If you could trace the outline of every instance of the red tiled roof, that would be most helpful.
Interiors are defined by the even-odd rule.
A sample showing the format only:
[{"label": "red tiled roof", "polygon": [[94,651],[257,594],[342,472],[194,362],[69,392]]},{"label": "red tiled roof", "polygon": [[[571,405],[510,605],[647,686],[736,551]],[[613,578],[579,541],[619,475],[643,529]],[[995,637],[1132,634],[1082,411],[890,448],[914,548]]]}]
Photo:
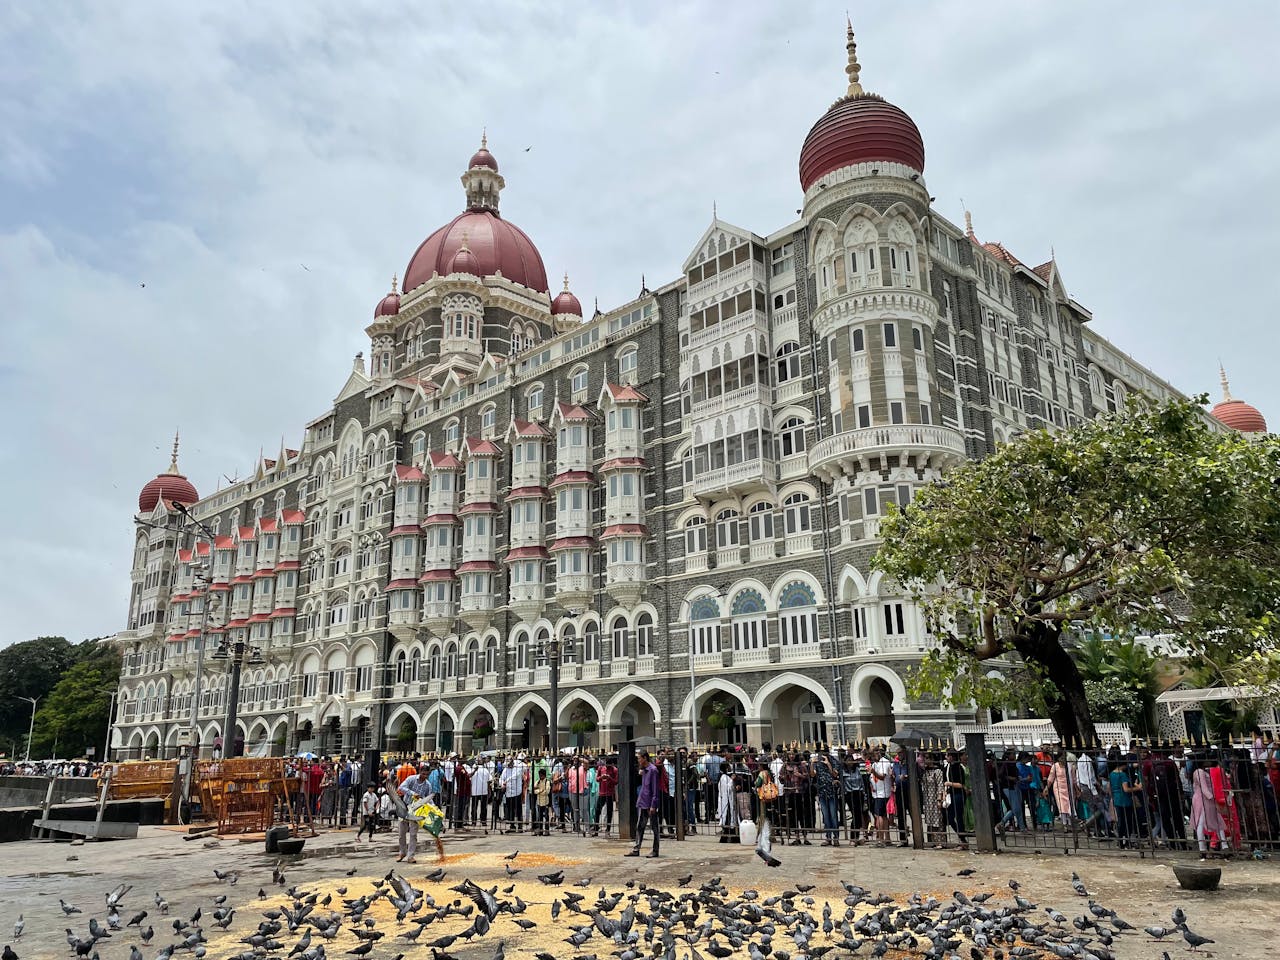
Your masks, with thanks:
[{"label": "red tiled roof", "polygon": [[278,523],[276,519],[272,518],[261,518],[258,523],[260,532],[265,533],[274,533],[278,532]]},{"label": "red tiled roof", "polygon": [[606,539],[618,537],[637,536],[643,536],[647,535],[648,531],[646,526],[641,524],[617,524],[606,527],[600,539]]},{"label": "red tiled roof", "polygon": [[419,579],[420,582],[429,582],[455,579],[455,572],[451,569],[426,570]]},{"label": "red tiled roof", "polygon": [[544,498],[549,496],[548,488],[540,486],[526,486],[512,489],[507,495],[505,499],[510,500],[523,499]]},{"label": "red tiled roof", "polygon": [[208,543],[203,541],[199,541],[196,543],[195,550],[197,556],[208,556],[210,552],[210,547]]},{"label": "red tiled roof", "polygon": [[275,568],[276,572],[295,570],[300,569],[300,562],[295,560],[291,560],[289,561],[281,561],[277,563]]},{"label": "red tiled roof", "polygon": [[249,623],[269,622],[271,615],[269,614],[255,614],[249,617]]},{"label": "red tiled roof", "polygon": [[489,501],[476,501],[478,502],[467,503],[462,506],[459,511],[460,516],[478,513],[498,512],[499,508],[499,504]]},{"label": "red tiled roof", "polygon": [[190,562],[192,559],[192,551],[188,549],[178,549],[178,558],[179,562]]},{"label": "red tiled roof", "polygon": [[563,402],[558,402],[557,406],[560,417],[567,422],[587,422],[593,419],[591,413],[581,406]]},{"label": "red tiled roof", "polygon": [[229,536],[224,536],[220,535],[216,537],[214,546],[218,550],[234,550],[236,547],[234,540]]},{"label": "red tiled roof", "polygon": [[430,515],[422,521],[422,526],[441,524],[452,524],[457,522],[457,514],[449,513],[440,513]]},{"label": "red tiled roof", "polygon": [[397,464],[396,469],[396,477],[399,482],[421,482],[426,479],[419,467]]},{"label": "red tiled roof", "polygon": [[609,471],[614,469],[633,468],[642,468],[646,466],[646,460],[642,457],[623,457],[609,460],[603,463],[600,468],[601,472]]},{"label": "red tiled roof", "polygon": [[442,452],[433,452],[428,455],[434,469],[463,469],[464,465],[454,454]]},{"label": "red tiled roof", "polygon": [[233,585],[253,583],[253,577],[245,575],[238,575],[232,579],[231,584]]},{"label": "red tiled roof", "polygon": [[305,522],[305,515],[303,511],[299,509],[285,509],[282,513],[283,522],[287,525],[301,524]]},{"label": "red tiled roof", "polygon": [[501,448],[491,441],[487,439],[474,437],[468,437],[466,440],[468,451],[472,454],[478,456],[496,456],[501,454]]},{"label": "red tiled roof", "polygon": [[241,526],[237,528],[237,536],[241,541],[254,539],[256,534],[254,528],[251,526]]},{"label": "red tiled roof", "polygon": [[216,582],[209,585],[209,591],[225,592],[230,590],[230,585],[224,582]]},{"label": "red tiled roof", "polygon": [[295,616],[297,612],[296,608],[292,607],[288,608],[278,608],[269,615],[273,618],[277,618]]},{"label": "red tiled roof", "polygon": [[185,634],[174,634],[166,637],[166,642],[177,642],[185,639]]},{"label": "red tiled roof", "polygon": [[389,532],[388,536],[415,535],[419,535],[421,531],[419,525],[402,525],[394,528]]},{"label": "red tiled roof", "polygon": [[512,423],[517,435],[529,437],[550,437],[549,432],[539,423],[517,419],[513,419]]},{"label": "red tiled roof", "polygon": [[459,566],[458,571],[459,574],[472,572],[496,572],[498,569],[498,564],[494,561],[482,560],[484,561],[469,561]]},{"label": "red tiled roof", "polygon": [[526,546],[513,549],[508,552],[504,560],[508,562],[530,559],[547,559],[550,555],[545,547],[537,546]]},{"label": "red tiled roof", "polygon": [[387,591],[407,589],[417,589],[417,581],[412,579],[397,579],[387,584]]},{"label": "red tiled roof", "polygon": [[244,627],[249,622],[247,618],[238,618],[231,621],[226,625],[226,629],[236,629]]},{"label": "red tiled roof", "polygon": [[552,552],[568,549],[579,548],[590,548],[595,546],[595,541],[594,537],[585,536],[581,537],[569,537],[559,539],[552,543],[550,550]]},{"label": "red tiled roof", "polygon": [[255,571],[253,577],[255,579],[260,579],[271,578],[275,576],[275,572],[273,568],[265,568]]},{"label": "red tiled roof", "polygon": [[606,387],[614,401],[623,401],[646,402],[649,398],[634,387],[629,385],[620,385],[608,383]]},{"label": "red tiled roof", "polygon": [[589,471],[568,471],[558,474],[551,482],[550,487],[554,488],[562,485],[576,483],[590,483],[594,482],[594,474]]},{"label": "red tiled roof", "polygon": [[1053,267],[1053,261],[1051,260],[1033,268],[1034,273],[1047,283],[1049,282]]}]

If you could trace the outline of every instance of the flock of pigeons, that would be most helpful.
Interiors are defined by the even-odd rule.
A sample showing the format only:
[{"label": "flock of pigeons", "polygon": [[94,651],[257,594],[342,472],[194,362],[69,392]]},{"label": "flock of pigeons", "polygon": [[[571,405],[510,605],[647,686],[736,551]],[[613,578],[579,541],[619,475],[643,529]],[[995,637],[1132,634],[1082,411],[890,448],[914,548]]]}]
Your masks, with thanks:
[{"label": "flock of pigeons", "polygon": [[[560,889],[550,904],[550,918],[567,947],[532,953],[537,960],[717,960],[744,955],[750,960],[880,960],[892,951],[937,960],[1009,960],[1055,956],[1061,960],[1116,960],[1115,948],[1122,937],[1138,935],[1136,928],[1095,900],[1074,872],[1072,888],[1088,905],[1077,917],[1023,898],[1018,882],[1010,879],[1011,901],[996,901],[992,891],[969,897],[959,889],[946,901],[914,894],[904,903],[841,880],[845,895],[837,905],[811,897],[814,885],[800,883],[767,898],[751,888],[732,896],[718,876],[693,887],[693,874],[678,877],[674,893],[632,879],[620,890],[590,893]],[[485,888],[468,878],[450,887],[440,901],[393,870],[356,895],[342,885],[325,895],[290,885],[285,905],[263,910],[254,930],[241,938],[239,952],[218,952],[216,960],[260,960],[264,958],[323,960],[340,952],[357,957],[395,950],[394,960],[429,949],[431,960],[460,960],[449,951],[485,938],[495,942],[492,960],[506,960],[506,949],[540,924],[525,916],[529,905],[511,886]],[[71,956],[100,960],[99,945],[136,934],[128,949],[129,960],[141,960],[158,935],[154,924],[160,921],[163,941],[153,960],[207,956],[207,926],[227,932],[237,913],[224,894],[214,898],[208,916],[199,906],[190,917],[168,918],[169,905],[157,890],[152,908],[126,912],[123,901],[133,888],[122,883],[106,894],[106,922],[90,917],[86,936],[67,927],[66,942]],[[1179,934],[1193,952],[1214,941],[1192,932],[1180,907],[1167,925],[1142,928],[1157,943]],[[562,889],[566,874],[559,870],[535,876],[544,886]],[[394,911],[393,921],[383,919],[382,930],[371,909],[383,899]],[[344,929],[359,943],[344,951],[333,943]],[[426,876],[428,883],[444,885],[447,873],[441,867]],[[507,878],[523,872],[512,865],[520,851],[505,856]],[[78,906],[58,901],[67,920],[83,913]],[[239,873],[214,871],[218,881],[235,885]],[[12,943],[4,947],[0,960],[21,960]],[[20,915],[14,927],[14,941],[20,947],[25,923]],[[466,925],[452,934],[443,932],[452,917]],[[273,886],[287,884],[279,864],[273,871]],[[594,884],[587,876],[570,884],[585,891]]]}]

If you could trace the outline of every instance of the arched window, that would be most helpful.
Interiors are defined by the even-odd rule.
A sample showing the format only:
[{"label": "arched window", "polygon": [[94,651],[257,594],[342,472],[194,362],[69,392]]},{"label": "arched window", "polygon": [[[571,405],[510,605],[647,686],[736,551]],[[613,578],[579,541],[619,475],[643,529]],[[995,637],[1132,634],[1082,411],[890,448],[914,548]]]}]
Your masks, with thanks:
[{"label": "arched window", "polygon": [[530,659],[530,646],[528,634],[524,631],[520,631],[515,634],[513,638],[513,643],[516,654],[516,668],[520,670],[526,669],[532,665]]},{"label": "arched window", "polygon": [[496,418],[497,420],[496,407],[494,404],[489,404],[481,409],[481,430],[483,435],[487,437],[493,435],[496,430]]},{"label": "arched window", "polygon": [[783,645],[793,645],[818,642],[818,624],[815,595],[811,587],[803,581],[793,581],[785,586],[780,594],[779,605],[779,620]]},{"label": "arched window", "polygon": [[491,636],[485,641],[484,656],[484,671],[487,675],[497,673],[498,642],[495,637]]},{"label": "arched window", "polygon": [[713,597],[703,597],[693,601],[690,607],[690,639],[692,651],[696,655],[716,653],[721,650],[719,621],[720,613],[719,605]]},{"label": "arched window", "polygon": [[466,676],[476,676],[480,671],[480,650],[479,641],[474,638],[468,642],[466,653]]},{"label": "arched window", "polygon": [[433,681],[441,679],[441,651],[439,645],[432,647],[429,652],[428,657],[429,680]]},{"label": "arched window", "polygon": [[738,546],[740,542],[739,517],[737,511],[729,509],[718,514],[716,520],[716,534],[717,546],[720,550]]},{"label": "arched window", "polygon": [[707,548],[707,522],[705,517],[695,516],[687,521],[685,525],[685,554],[698,554],[705,553]]},{"label": "arched window", "polygon": [[460,422],[455,418],[447,422],[445,426],[445,442],[448,444],[458,444],[460,437]]},{"label": "arched window", "polygon": [[785,533],[791,535],[806,533],[811,530],[810,499],[807,494],[797,493],[789,496],[783,501]]},{"label": "arched window", "polygon": [[540,411],[543,404],[543,387],[539,384],[529,389],[526,393],[526,399],[527,411],[531,417],[535,411]]},{"label": "arched window", "polygon": [[734,651],[763,649],[767,644],[767,631],[765,615],[766,608],[764,599],[758,591],[748,588],[740,591],[734,596],[731,606],[732,643]]},{"label": "arched window", "polygon": [[753,543],[774,540],[774,509],[772,504],[766,501],[762,501],[753,505],[748,511],[749,525],[749,541]]},{"label": "arched window", "polygon": [[619,353],[619,374],[623,382],[629,382],[634,379],[638,366],[638,349],[634,346],[628,346]]},{"label": "arched window", "polygon": [[452,679],[458,675],[458,648],[456,643],[450,642],[446,648],[444,668],[444,675],[446,679]]},{"label": "arched window", "polygon": [[654,627],[652,615],[643,611],[636,620],[636,656],[641,657],[651,656],[654,652]]},{"label": "arched window", "polygon": [[785,458],[802,453],[806,450],[806,439],[804,422],[798,417],[790,417],[781,424],[779,432],[779,442],[780,456]]},{"label": "arched window", "polygon": [[573,370],[571,377],[571,391],[575,398],[585,396],[588,390],[589,382],[589,371],[587,365],[580,365]]},{"label": "arched window", "polygon": [[406,683],[409,679],[409,664],[405,652],[402,650],[397,653],[395,664],[395,673],[396,683]]},{"label": "arched window", "polygon": [[789,341],[782,344],[776,352],[777,383],[781,384],[800,377],[801,372],[800,360],[801,356],[799,343],[793,341]]},{"label": "arched window", "polygon": [[613,621],[610,629],[612,641],[612,660],[621,661],[627,659],[627,624],[625,618],[618,616]]},{"label": "arched window", "polygon": [[422,662],[421,651],[414,650],[410,659],[409,678],[409,682],[420,682],[422,678]]},{"label": "arched window", "polygon": [[599,626],[595,621],[589,621],[584,628],[583,655],[583,663],[598,662],[601,658],[601,650]]},{"label": "arched window", "polygon": [[533,645],[533,659],[535,667],[545,667],[548,663],[548,647],[550,639],[550,633],[548,629],[544,627],[538,630]]},{"label": "arched window", "polygon": [[573,664],[577,662],[577,637],[575,628],[572,624],[568,624],[565,628],[561,643],[561,660],[562,664]]}]

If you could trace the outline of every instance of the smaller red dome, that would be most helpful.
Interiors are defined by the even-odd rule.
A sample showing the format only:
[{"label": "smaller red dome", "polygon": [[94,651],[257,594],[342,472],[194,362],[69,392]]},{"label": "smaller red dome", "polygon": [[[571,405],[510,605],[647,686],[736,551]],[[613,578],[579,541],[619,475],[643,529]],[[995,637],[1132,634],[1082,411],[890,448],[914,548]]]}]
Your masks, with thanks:
[{"label": "smaller red dome", "polygon": [[486,167],[498,173],[498,165],[496,160],[492,154],[485,148],[480,148],[471,158],[469,164],[469,168],[480,167]]},{"label": "smaller red dome", "polygon": [[470,250],[464,237],[462,245],[452,259],[449,273],[460,274],[466,274],[474,276],[481,276],[482,272],[478,259]]},{"label": "smaller red dome", "polygon": [[1267,429],[1265,418],[1254,406],[1234,398],[1218,402],[1211,410],[1212,416],[1231,429],[1244,433],[1265,433]]},{"label": "smaller red dome", "polygon": [[139,512],[147,512],[153,509],[161,499],[186,505],[195,504],[199,499],[198,492],[185,476],[175,472],[167,472],[159,475],[143,487],[138,500]]},{"label": "smaller red dome", "polygon": [[389,293],[379,302],[374,314],[375,319],[386,316],[394,316],[398,315],[400,304],[400,298],[398,293]]},{"label": "smaller red dome", "polygon": [[565,274],[563,290],[553,299],[551,306],[551,315],[566,315],[583,316],[581,304],[577,297],[569,289],[568,276]]}]

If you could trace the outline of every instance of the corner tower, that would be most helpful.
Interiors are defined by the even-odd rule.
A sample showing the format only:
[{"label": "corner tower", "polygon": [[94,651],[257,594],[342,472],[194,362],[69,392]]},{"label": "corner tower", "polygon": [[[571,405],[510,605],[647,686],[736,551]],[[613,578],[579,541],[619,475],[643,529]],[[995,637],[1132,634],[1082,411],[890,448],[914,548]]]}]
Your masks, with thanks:
[{"label": "corner tower", "polygon": [[942,468],[960,461],[965,451],[961,433],[940,423],[933,349],[937,304],[930,292],[928,248],[929,195],[923,181],[924,145],[917,126],[904,111],[863,88],[852,26],[847,31],[847,90],[811,128],[800,153],[799,170],[804,199],[813,334],[829,372],[825,437],[810,450],[810,468],[844,493],[854,494],[864,520],[864,536],[874,537],[881,508],[878,491],[886,481],[911,488],[936,478]]}]

